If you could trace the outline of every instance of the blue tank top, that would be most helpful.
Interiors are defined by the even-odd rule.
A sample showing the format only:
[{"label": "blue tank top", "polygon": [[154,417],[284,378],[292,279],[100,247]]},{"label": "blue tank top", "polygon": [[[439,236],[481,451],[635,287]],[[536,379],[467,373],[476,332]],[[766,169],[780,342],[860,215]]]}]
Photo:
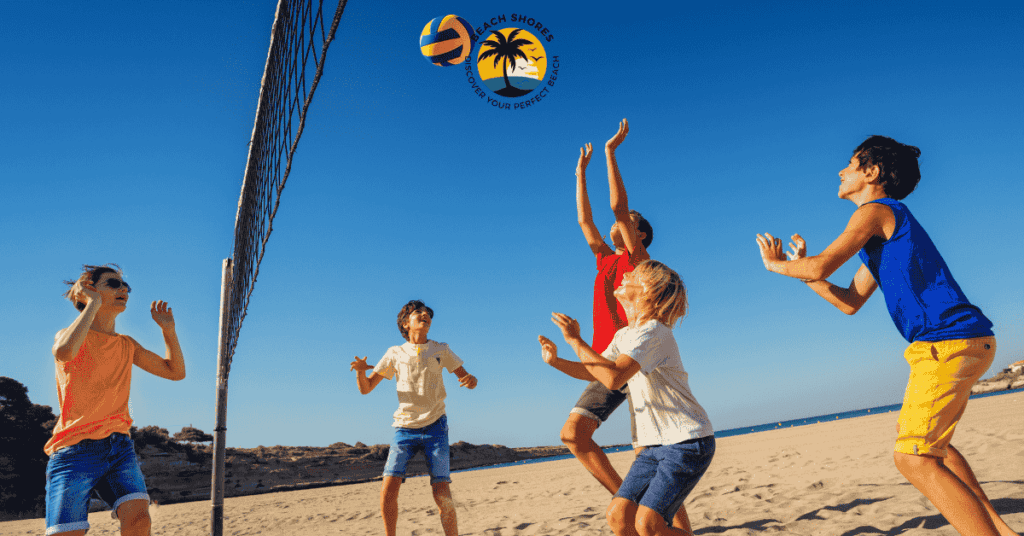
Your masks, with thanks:
[{"label": "blue tank top", "polygon": [[890,314],[896,326],[908,342],[974,338],[993,335],[992,322],[983,315],[980,309],[969,302],[952,276],[946,264],[923,228],[901,202],[888,198],[883,198],[871,202],[886,205],[891,209],[895,219],[895,229],[888,241],[876,236],[870,239],[859,253],[859,257],[868,268],[882,291]]}]

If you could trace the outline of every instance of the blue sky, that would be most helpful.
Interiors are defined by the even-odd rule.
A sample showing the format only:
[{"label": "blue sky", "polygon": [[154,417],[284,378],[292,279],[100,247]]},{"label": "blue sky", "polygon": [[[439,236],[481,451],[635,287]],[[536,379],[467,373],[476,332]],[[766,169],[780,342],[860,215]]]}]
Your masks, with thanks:
[{"label": "blue sky", "polygon": [[[625,116],[632,127],[617,155],[632,207],[642,211],[656,229],[651,254],[680,272],[689,290],[690,313],[675,331],[694,392],[718,429],[897,403],[907,378],[903,341],[889,318],[879,292],[853,318],[843,315],[798,282],[763,270],[754,234],[804,235],[811,253],[820,252],[844,227],[855,206],[836,197],[839,171],[865,136],[881,133],[921,148],[922,183],[906,202],[931,235],[967,295],[995,322],[1000,351],[989,374],[1024,356],[1024,293],[1020,284],[1022,173],[1017,158],[1024,146],[1023,6],[1004,2],[865,4],[855,10],[793,2],[629,4],[597,2],[582,11],[547,2],[352,2],[345,12],[300,144],[234,360],[229,387],[228,445],[240,447],[388,442],[396,400],[391,381],[362,397],[347,366],[356,354],[375,362],[400,339],[394,316],[408,299],[424,299],[437,313],[430,337],[450,344],[481,383],[471,392],[447,378],[451,439],[519,446],[558,444],[558,431],[584,385],[542,364],[536,336],[558,336],[550,311],[577,316],[589,337],[594,262],[576,222],[573,173],[580,146],[589,141],[600,149]],[[120,263],[135,292],[117,328],[158,353],[164,344],[146,304],[160,298],[173,305],[189,375],[175,384],[135,370],[132,413],[139,426],[213,428],[220,262],[230,255],[234,220],[275,2],[49,4],[18,1],[0,3],[0,36],[4,57],[0,218],[3,279],[9,282],[0,305],[0,373],[26,384],[33,402],[57,406],[51,340],[76,314],[61,294],[82,263]],[[543,101],[523,111],[494,110],[472,92],[462,67],[433,67],[418,53],[417,38],[426,21],[452,12],[478,26],[496,15],[528,14],[554,33],[545,51],[560,58],[559,77]],[[590,195],[598,228],[610,227],[604,160],[597,154],[589,167]],[[621,410],[596,434],[601,444],[628,442],[628,416]],[[831,278],[845,286],[859,265],[854,259]]]}]

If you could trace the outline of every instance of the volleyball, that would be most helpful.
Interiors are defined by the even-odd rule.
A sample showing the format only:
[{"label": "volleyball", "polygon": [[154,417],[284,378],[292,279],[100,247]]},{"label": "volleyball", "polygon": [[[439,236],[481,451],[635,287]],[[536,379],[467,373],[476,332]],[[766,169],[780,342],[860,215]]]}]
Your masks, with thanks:
[{"label": "volleyball", "polygon": [[420,40],[420,50],[423,56],[432,64],[443,67],[460,64],[469,56],[472,46],[472,38],[474,31],[471,25],[463,18],[451,14],[435,18],[426,24],[421,33]]}]

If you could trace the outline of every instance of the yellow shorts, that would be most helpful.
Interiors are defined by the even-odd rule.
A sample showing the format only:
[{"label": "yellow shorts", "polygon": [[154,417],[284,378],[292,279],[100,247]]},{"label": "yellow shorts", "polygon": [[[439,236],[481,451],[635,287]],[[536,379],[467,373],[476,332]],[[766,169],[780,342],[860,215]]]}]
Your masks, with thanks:
[{"label": "yellow shorts", "polygon": [[956,425],[964,412],[972,387],[993,362],[996,349],[995,336],[941,341],[916,341],[906,349],[904,356],[911,368],[910,376],[898,422],[898,436],[894,451],[907,454],[945,457]]}]

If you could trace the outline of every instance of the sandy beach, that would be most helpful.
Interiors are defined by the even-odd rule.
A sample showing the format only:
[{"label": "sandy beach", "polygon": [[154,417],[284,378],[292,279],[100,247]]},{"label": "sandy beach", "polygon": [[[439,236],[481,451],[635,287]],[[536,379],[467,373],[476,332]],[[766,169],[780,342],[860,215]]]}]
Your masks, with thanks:
[{"label": "sandy beach", "polygon": [[[755,534],[852,536],[859,535],[956,535],[955,531],[894,468],[891,455],[897,413],[882,414],[719,439],[717,453],[712,466],[686,502],[696,534],[738,536]],[[603,515],[611,496],[573,459],[453,474],[452,490],[458,506],[460,534],[509,535],[558,534],[611,534]],[[379,481],[359,484],[227,499],[225,505],[225,535],[382,534],[378,505]],[[1024,393],[1015,393],[971,401],[953,442],[972,464],[986,492],[1012,528],[1024,532]],[[443,534],[426,478],[409,478],[399,496],[399,534]],[[154,535],[203,535],[209,531],[210,502],[194,502],[151,507]],[[0,522],[1,535],[43,534],[43,519]],[[90,514],[91,535],[117,535],[117,524],[106,511]],[[634,457],[628,452],[610,455],[614,464],[624,475]]]}]

